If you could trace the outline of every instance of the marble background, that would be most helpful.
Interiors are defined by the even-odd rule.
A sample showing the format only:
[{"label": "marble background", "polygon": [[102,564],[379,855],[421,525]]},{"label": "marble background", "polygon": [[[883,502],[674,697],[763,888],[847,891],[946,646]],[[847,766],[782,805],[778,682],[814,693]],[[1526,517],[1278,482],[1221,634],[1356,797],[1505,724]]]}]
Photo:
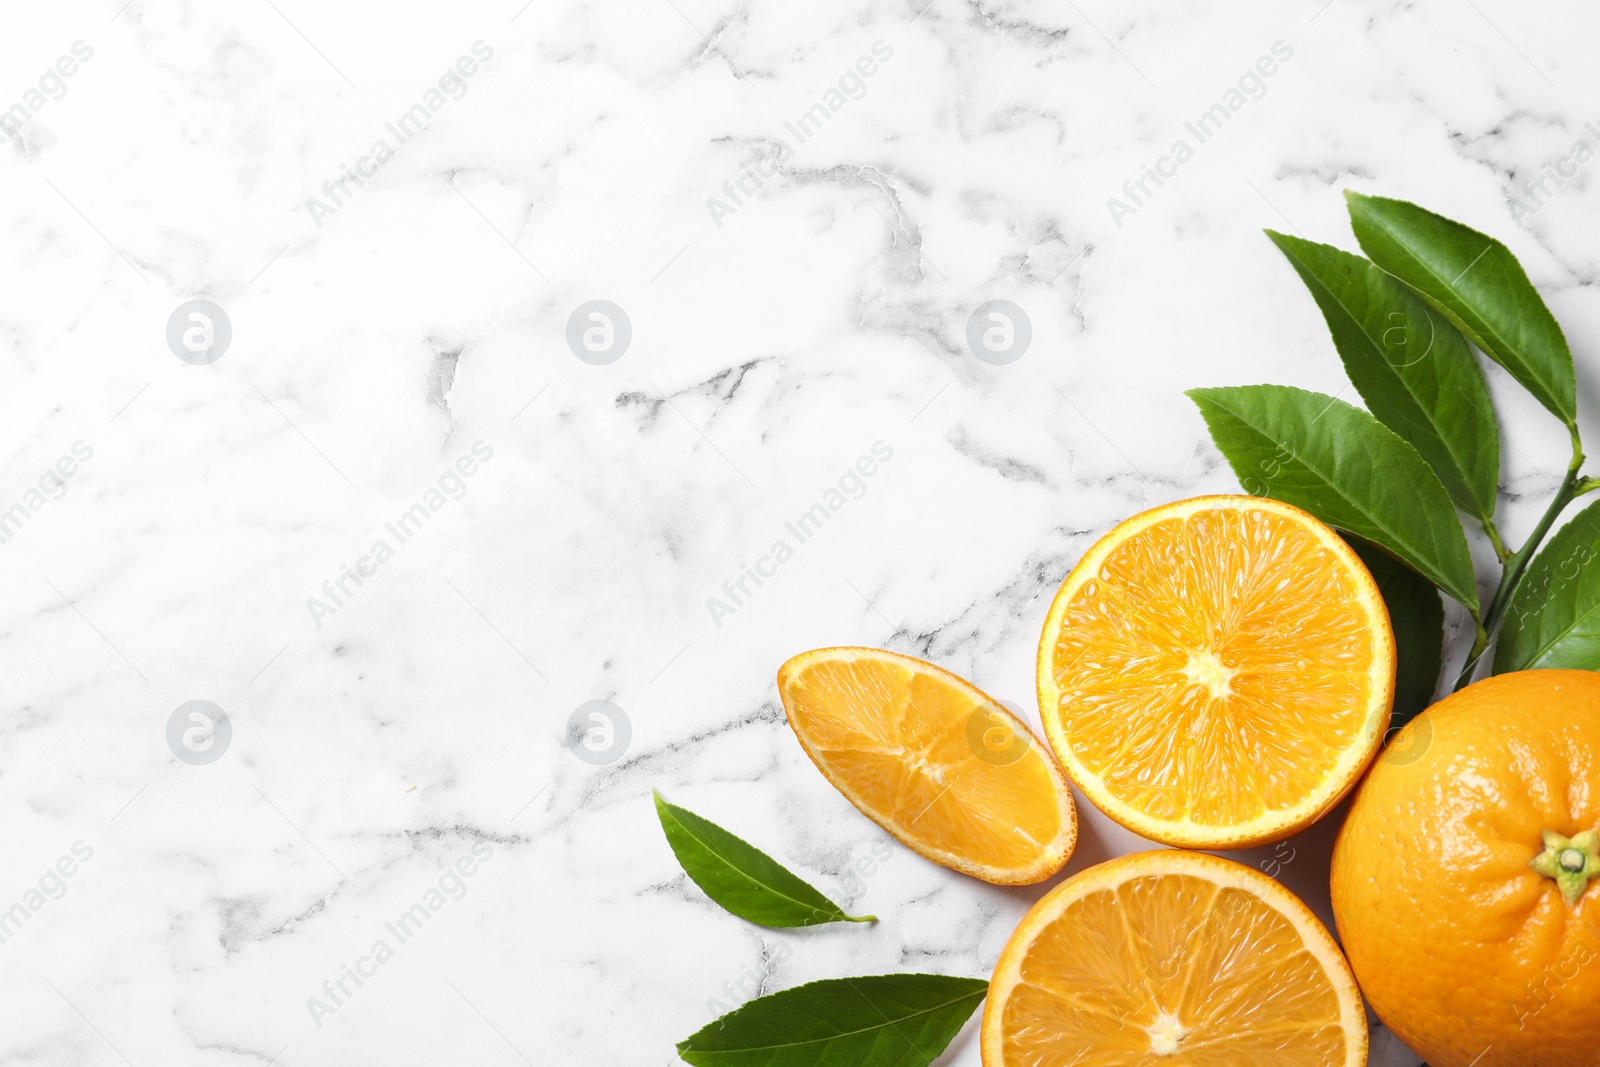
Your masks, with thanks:
[{"label": "marble background", "polygon": [[[1339,191],[1347,187],[1416,199],[1507,239],[1555,308],[1579,361],[1581,405],[1600,412],[1597,162],[1523,211],[1521,188],[1600,122],[1592,6],[1481,0],[1153,3],[915,0],[786,4],[683,0],[369,5],[74,0],[11,9],[1,41],[4,130],[0,508],[24,507],[0,550],[2,909],[26,913],[0,947],[0,1064],[670,1064],[674,1044],[732,1002],[814,978],[901,969],[984,975],[1037,890],[1003,890],[952,874],[894,846],[825,784],[785,729],[772,678],[783,658],[819,644],[875,644],[933,659],[1035,715],[1031,657],[1050,594],[1082,551],[1114,522],[1150,504],[1236,487],[1183,388],[1269,380],[1337,393],[1345,382],[1315,307],[1259,229],[1269,226],[1352,247]],[[724,914],[684,879],[653,821],[651,786],[765,847],[804,877],[884,920],[803,935],[760,930]],[[1508,538],[1526,533],[1565,466],[1565,435],[1491,368],[1503,421]],[[707,606],[877,442],[893,454],[825,526],[730,614]],[[446,903],[333,1011],[307,1007],[430,892]],[[1005,366],[977,360],[965,340],[969,316],[990,299],[1023,308],[1032,342]],[[222,307],[233,334],[219,360],[194,366],[168,346],[168,319],[192,298]],[[604,366],[578,359],[565,338],[573,311],[598,298],[625,310],[632,341]],[[223,708],[233,734],[214,763],[180,761],[167,738],[175,708],[197,699]],[[567,722],[592,699],[623,709],[632,735],[609,764],[575,758]],[[1331,819],[1295,841],[1278,875],[1323,912]],[[1072,872],[1139,843],[1088,808]],[[1183,137],[1193,151],[1135,203],[1123,192]],[[1241,106],[1202,144],[1184,127],[1233,92]],[[1417,1061],[1376,1029],[1374,1064]],[[970,1025],[940,1063],[979,1063]],[[421,502],[426,516],[402,543],[387,527]],[[821,102],[803,141],[789,127]]]}]

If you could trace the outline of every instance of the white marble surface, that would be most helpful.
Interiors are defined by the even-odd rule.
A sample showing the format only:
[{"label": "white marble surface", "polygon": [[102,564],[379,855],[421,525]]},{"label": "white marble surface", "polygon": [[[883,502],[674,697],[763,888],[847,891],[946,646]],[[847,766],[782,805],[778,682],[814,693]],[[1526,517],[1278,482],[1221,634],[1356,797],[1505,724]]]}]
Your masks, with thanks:
[{"label": "white marble surface", "polygon": [[[1568,152],[1600,110],[1592,48],[1600,16],[1577,2],[1032,3],[903,0],[788,4],[677,0],[379,5],[72,0],[7,12],[0,107],[23,106],[0,167],[5,220],[0,506],[26,509],[1,549],[1,906],[27,913],[0,948],[0,1064],[668,1064],[674,1044],[731,1001],[819,977],[906,969],[984,975],[1036,890],[998,890],[894,848],[824,783],[783,726],[772,674],[790,653],[828,643],[874,644],[931,658],[1035,714],[1030,663],[1049,594],[1094,537],[1143,505],[1234,487],[1183,388],[1266,380],[1337,392],[1344,380],[1315,308],[1259,228],[1290,228],[1351,247],[1340,188],[1416,198],[1510,240],[1568,329],[1589,413],[1600,409],[1596,162],[1527,217],[1514,218],[1509,188]],[[652,786],[759,843],[820,887],[884,919],[806,936],[759,930],[718,911],[676,868],[647,801]],[[1517,538],[1563,470],[1565,438],[1491,371],[1508,443],[1503,481]],[[707,605],[879,441],[893,456],[735,612],[714,620]],[[992,298],[1026,309],[1032,346],[1009,366],[980,363],[965,346],[968,315]],[[180,363],[163,337],[170,314],[193,297],[224,307],[234,336],[216,363]],[[609,366],[579,361],[563,339],[570,312],[592,298],[624,307],[634,338]],[[613,700],[632,720],[628,751],[596,767],[567,750],[568,715],[589,699]],[[189,766],[167,747],[168,716],[192,698],[225,708],[234,736],[215,763]],[[1203,145],[1184,130],[1276,46],[1290,53]],[[1281,876],[1325,912],[1327,822],[1302,838]],[[382,938],[398,947],[325,1018],[307,1005]],[[1194,151],[1129,214],[1106,204],[1182,137]],[[1138,844],[1089,809],[1072,871]],[[395,551],[335,604],[321,591],[382,538]],[[442,481],[441,505],[403,545],[385,528]],[[438,911],[402,945],[384,927],[442,885]],[[402,143],[385,126],[420,102],[428,127]],[[721,190],[753,167],[771,176],[736,204]],[[828,118],[802,143],[787,127],[820,101]],[[81,441],[70,479],[28,491]],[[977,1065],[971,1026],[940,1063]],[[447,472],[477,444],[493,454],[458,482]],[[1375,1064],[1416,1063],[1378,1030]],[[470,76],[430,89],[478,44]],[[336,201],[322,186],[359,165]],[[845,76],[878,47],[870,79]],[[477,850],[471,878],[446,869]]]}]

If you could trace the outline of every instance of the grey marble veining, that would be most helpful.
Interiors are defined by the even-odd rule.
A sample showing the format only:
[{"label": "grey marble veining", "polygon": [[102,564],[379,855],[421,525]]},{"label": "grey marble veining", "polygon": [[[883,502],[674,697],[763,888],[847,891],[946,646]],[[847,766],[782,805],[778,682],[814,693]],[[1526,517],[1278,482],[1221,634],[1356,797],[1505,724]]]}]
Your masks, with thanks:
[{"label": "grey marble veining", "polygon": [[[1579,360],[1581,406],[1600,411],[1596,179],[1600,96],[1590,49],[1600,17],[1578,4],[1315,1],[1204,4],[571,2],[432,5],[68,2],[14,10],[0,39],[5,222],[0,569],[9,592],[0,624],[0,807],[6,830],[0,897],[0,1064],[668,1064],[674,1042],[748,997],[816,978],[906,969],[985,975],[1037,889],[997,889],[940,869],[895,845],[827,786],[786,731],[772,676],[785,657],[820,644],[873,644],[930,658],[1038,717],[1031,692],[1034,646],[1050,595],[1084,548],[1119,519],[1150,504],[1236,487],[1182,389],[1270,380],[1338,394],[1345,382],[1317,311],[1261,227],[1351,246],[1341,188],[1414,198],[1507,239],[1550,300]],[[882,917],[871,927],[768,932],[723,914],[679,871],[654,821],[652,786],[757,843],[829,894]],[[1494,368],[1487,375],[1504,423],[1508,537],[1526,531],[1564,469],[1566,439]],[[1327,913],[1325,876],[1335,817],[1282,847],[1244,853]],[[978,359],[968,324],[989,300],[1019,307],[1032,337],[1015,360]],[[232,330],[225,352],[177,359],[193,299],[220,306]],[[1082,840],[1070,872],[1141,845],[1080,801]],[[609,760],[574,755],[590,700],[623,709]],[[225,711],[232,736],[209,763],[205,728],[174,709],[195,699]],[[1418,1062],[1376,1028],[1375,1065]],[[940,1063],[979,1064],[972,1026]]]}]

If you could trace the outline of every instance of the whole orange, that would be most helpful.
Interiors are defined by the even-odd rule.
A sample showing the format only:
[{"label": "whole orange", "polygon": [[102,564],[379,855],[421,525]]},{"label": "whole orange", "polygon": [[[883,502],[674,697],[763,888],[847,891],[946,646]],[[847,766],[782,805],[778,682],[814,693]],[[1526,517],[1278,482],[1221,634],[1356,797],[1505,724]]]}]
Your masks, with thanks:
[{"label": "whole orange", "polygon": [[1600,888],[1589,880],[1600,873],[1600,673],[1566,670],[1535,670],[1502,675],[1476,683],[1434,705],[1396,735],[1361,786],[1334,849],[1331,884],[1333,909],[1345,951],[1368,1002],[1387,1026],[1433,1067],[1591,1067],[1600,1061]]}]

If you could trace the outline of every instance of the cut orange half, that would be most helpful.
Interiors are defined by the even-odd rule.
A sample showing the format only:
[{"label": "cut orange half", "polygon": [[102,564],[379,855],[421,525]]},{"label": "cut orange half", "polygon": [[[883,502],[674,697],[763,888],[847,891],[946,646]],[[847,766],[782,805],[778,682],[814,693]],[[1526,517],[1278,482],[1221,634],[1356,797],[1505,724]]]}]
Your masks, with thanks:
[{"label": "cut orange half", "polygon": [[982,1060],[985,1067],[1359,1067],[1367,1061],[1368,1038],[1362,1001],[1348,966],[1326,929],[1296,896],[1253,868],[1201,853],[1166,850],[1130,855],[1090,868],[1057,886],[1026,914],[1000,956],[989,989],[981,1029]]},{"label": "cut orange half", "polygon": [[789,659],[778,672],[778,686],[791,728],[818,769],[851,803],[903,843],[932,861],[999,885],[1033,883],[1049,877],[1064,865],[1076,842],[1076,817],[1070,792],[1055,762],[1022,722],[998,702],[959,677],[922,660],[877,649],[843,647],[812,650]]},{"label": "cut orange half", "polygon": [[1389,719],[1395,676],[1395,648],[1388,613],[1372,577],[1355,552],[1332,529],[1299,508],[1266,498],[1212,495],[1147,510],[1117,526],[1091,548],[1062,584],[1046,619],[1039,648],[1037,682],[1045,734],[1069,776],[1104,813],[1136,833],[1167,844],[1208,849],[1240,848],[1288,837],[1323,815],[1349,791],[1377,751]]}]

